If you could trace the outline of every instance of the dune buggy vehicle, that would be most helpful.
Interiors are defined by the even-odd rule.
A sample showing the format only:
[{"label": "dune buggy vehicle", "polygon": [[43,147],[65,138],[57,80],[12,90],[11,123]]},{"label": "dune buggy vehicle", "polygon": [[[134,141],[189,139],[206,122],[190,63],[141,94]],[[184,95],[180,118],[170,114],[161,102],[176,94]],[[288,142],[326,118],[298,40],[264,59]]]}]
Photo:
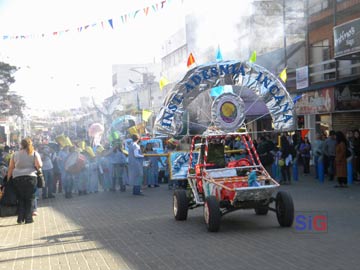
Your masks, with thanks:
[{"label": "dune buggy vehicle", "polygon": [[[192,140],[187,178],[189,186],[188,190],[175,190],[173,197],[173,209],[175,220],[187,220],[188,209],[194,209],[198,207],[203,207],[205,223],[208,231],[215,232],[220,229],[221,217],[236,210],[245,209],[254,209],[257,215],[266,215],[269,210],[275,212],[280,226],[285,227],[291,227],[294,217],[294,206],[291,196],[286,192],[279,190],[274,198],[273,193],[278,190],[280,185],[270,176],[261,163],[251,138],[248,133],[229,133],[222,135],[203,135],[195,136]],[[240,140],[243,150],[226,150],[224,143],[225,139]],[[240,151],[242,158],[236,160],[232,160],[231,156],[238,155]],[[274,208],[270,205],[275,202]]]}]

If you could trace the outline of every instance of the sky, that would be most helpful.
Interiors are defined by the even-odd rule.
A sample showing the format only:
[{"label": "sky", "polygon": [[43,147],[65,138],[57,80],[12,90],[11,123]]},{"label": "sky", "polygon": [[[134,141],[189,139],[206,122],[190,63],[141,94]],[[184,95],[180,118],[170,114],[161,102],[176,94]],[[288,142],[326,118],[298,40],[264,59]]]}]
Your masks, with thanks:
[{"label": "sky", "polygon": [[[194,10],[211,19],[206,20],[209,28],[199,30],[198,37],[198,46],[205,47],[211,43],[215,46],[220,45],[225,58],[224,51],[235,49],[234,28],[220,26],[226,21],[231,24],[229,17],[235,17],[248,12],[248,3],[252,0],[167,0],[163,8],[155,12],[150,8],[148,16],[138,15],[124,24],[121,20],[121,16],[146,7],[155,3],[161,3],[161,0],[0,0],[0,60],[21,68],[16,73],[16,82],[11,86],[12,90],[23,96],[29,108],[33,111],[45,112],[49,110],[59,110],[80,107],[80,96],[92,96],[97,100],[101,100],[112,95],[112,64],[137,64],[150,63],[155,61],[160,62],[160,53],[162,42],[176,32],[184,23],[184,15]],[[5,35],[34,35],[25,39],[1,39]],[[94,23],[98,25],[81,32],[76,31],[78,27]],[[55,36],[50,33],[70,29],[67,33]],[[108,23],[107,19],[113,19],[113,30]],[[42,33],[51,34],[44,37],[37,36]],[[104,27],[100,26],[100,21],[104,21]]]},{"label": "sky", "polygon": [[[182,0],[172,0],[162,9],[155,12],[150,9],[147,17],[138,16],[124,24],[121,21],[120,16],[162,1],[134,0],[130,1],[102,0],[0,0],[0,37],[7,35],[32,35],[70,29],[70,31],[60,36],[35,36],[19,40],[0,40],[0,60],[21,68],[15,74],[16,82],[11,86],[12,90],[23,96],[30,109],[41,111],[66,109],[80,106],[80,96],[93,96],[98,99],[107,97],[112,94],[111,75],[111,64],[148,63],[160,60],[159,56],[162,40],[172,34],[175,28],[179,26],[182,18]],[[78,27],[96,23],[96,27],[80,32],[76,31]],[[108,19],[113,19],[113,29],[111,29]],[[99,24],[104,20],[104,28]]]}]

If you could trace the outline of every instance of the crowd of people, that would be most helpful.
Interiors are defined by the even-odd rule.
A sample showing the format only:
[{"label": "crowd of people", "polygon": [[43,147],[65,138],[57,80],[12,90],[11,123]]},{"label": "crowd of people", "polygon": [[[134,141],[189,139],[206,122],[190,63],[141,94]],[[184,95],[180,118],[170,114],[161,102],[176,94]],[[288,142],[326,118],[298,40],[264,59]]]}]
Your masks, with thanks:
[{"label": "crowd of people", "polygon": [[[146,149],[141,149],[139,143],[141,138],[137,135],[132,135],[125,146],[123,141],[115,141],[111,146],[86,147],[82,149],[73,145],[65,145],[61,147],[57,144],[42,144],[34,145],[30,138],[22,139],[19,149],[4,148],[1,154],[2,174],[3,178],[0,182],[0,187],[4,186],[6,182],[10,182],[14,185],[18,206],[18,224],[34,222],[33,217],[38,215],[37,208],[38,198],[46,199],[55,198],[56,194],[64,194],[65,198],[70,199],[76,194],[80,196],[103,191],[116,191],[125,192],[127,186],[132,186],[132,195],[143,195],[143,188],[159,187],[158,173],[159,169],[158,164],[164,164],[154,150],[151,143],[146,144]],[[45,181],[45,187],[37,188],[36,172],[38,168],[42,169]]]},{"label": "crowd of people", "polygon": [[347,187],[348,169],[348,162],[350,162],[353,169],[352,176],[355,181],[360,181],[360,134],[359,130],[351,130],[345,134],[341,131],[330,131],[328,136],[324,133],[316,134],[316,139],[312,144],[307,137],[302,138],[296,134],[292,136],[284,134],[280,137],[280,145],[276,145],[269,136],[260,136],[257,146],[257,151],[263,165],[272,176],[276,177],[274,170],[274,165],[280,170],[280,182],[284,184],[290,184],[292,177],[291,168],[298,165],[302,166],[303,170],[302,175],[310,175],[310,164],[314,164],[314,175],[315,179],[319,179],[321,173],[327,177],[328,181],[334,181],[336,177],[338,184],[334,187]]},{"label": "crowd of people", "polygon": [[[5,182],[12,178],[18,202],[18,223],[33,223],[33,216],[37,215],[37,200],[41,195],[41,199],[55,198],[56,194],[63,193],[66,199],[71,199],[74,194],[83,195],[100,192],[98,190],[125,192],[127,186],[132,186],[132,195],[143,195],[143,188],[159,187],[159,163],[166,168],[166,165],[153,149],[153,145],[149,143],[144,147],[140,147],[140,136],[132,135],[130,140],[113,142],[112,146],[82,147],[77,147],[71,144],[61,146],[57,144],[43,144],[33,145],[32,140],[28,138],[22,140],[19,149],[11,149],[5,146],[0,155],[1,172]],[[316,135],[316,139],[312,144],[307,137],[302,137],[297,134],[292,135],[284,134],[280,136],[279,144],[275,143],[269,135],[258,136],[253,142],[262,164],[273,178],[280,178],[280,184],[290,184],[292,179],[292,169],[296,165],[301,165],[303,169],[303,175],[310,175],[310,164],[314,165],[314,177],[319,178],[321,172],[318,168],[323,167],[323,173],[327,176],[329,181],[337,180],[338,184],[334,187],[347,187],[347,165],[350,161],[353,166],[353,176],[355,181],[360,181],[360,130],[353,130],[346,133],[331,131],[327,137],[324,133]],[[239,150],[237,154],[232,154],[227,158],[238,160],[246,157],[247,149],[252,148],[247,146],[239,139],[225,140],[223,143],[227,149]],[[39,190],[36,184],[36,170],[41,167],[45,180],[45,186]],[[176,181],[168,181],[177,185]],[[169,146],[169,151],[175,150]]]}]

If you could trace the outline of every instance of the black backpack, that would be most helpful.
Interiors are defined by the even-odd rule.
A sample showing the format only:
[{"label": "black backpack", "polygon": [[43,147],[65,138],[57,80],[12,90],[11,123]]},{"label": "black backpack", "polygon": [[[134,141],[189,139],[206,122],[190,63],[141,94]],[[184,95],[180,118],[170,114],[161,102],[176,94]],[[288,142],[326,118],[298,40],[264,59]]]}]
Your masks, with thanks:
[{"label": "black backpack", "polygon": [[17,204],[17,198],[15,188],[13,182],[14,181],[7,181],[6,176],[3,181],[4,182],[3,189],[4,193],[0,201],[0,205],[9,206],[16,206]]}]

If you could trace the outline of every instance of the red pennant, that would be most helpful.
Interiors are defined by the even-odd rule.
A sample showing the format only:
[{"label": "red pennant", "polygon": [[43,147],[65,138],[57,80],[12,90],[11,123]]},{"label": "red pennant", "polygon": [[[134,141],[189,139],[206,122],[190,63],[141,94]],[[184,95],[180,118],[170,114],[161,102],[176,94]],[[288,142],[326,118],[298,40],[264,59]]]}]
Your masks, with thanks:
[{"label": "red pennant", "polygon": [[310,129],[305,129],[301,130],[301,137],[304,141],[306,135],[308,134],[309,130]]},{"label": "red pennant", "polygon": [[187,61],[187,66],[188,68],[195,63],[195,59],[192,53],[190,53],[190,54]]},{"label": "red pennant", "polygon": [[145,14],[145,16],[147,16],[149,11],[149,7],[147,7],[143,9]]}]

